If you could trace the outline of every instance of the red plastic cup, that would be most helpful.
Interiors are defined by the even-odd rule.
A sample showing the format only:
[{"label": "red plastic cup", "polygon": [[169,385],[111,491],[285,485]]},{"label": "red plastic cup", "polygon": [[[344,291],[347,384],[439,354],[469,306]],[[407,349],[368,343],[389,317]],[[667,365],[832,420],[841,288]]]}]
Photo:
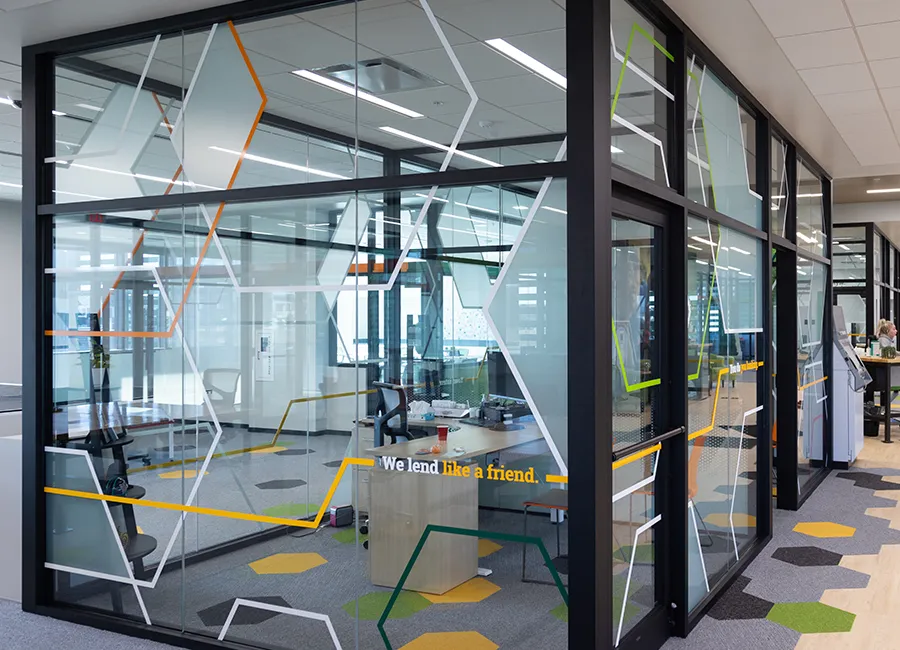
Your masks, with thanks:
[{"label": "red plastic cup", "polygon": [[439,425],[437,428],[439,443],[446,444],[449,431],[449,426]]}]

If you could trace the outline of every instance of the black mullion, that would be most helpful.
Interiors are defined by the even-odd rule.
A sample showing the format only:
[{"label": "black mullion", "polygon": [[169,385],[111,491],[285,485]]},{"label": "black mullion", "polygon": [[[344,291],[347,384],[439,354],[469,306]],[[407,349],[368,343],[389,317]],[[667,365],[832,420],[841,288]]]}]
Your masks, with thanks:
[{"label": "black mullion", "polygon": [[582,424],[569,430],[569,449],[578,451],[569,455],[569,490],[575,497],[570,501],[570,557],[579,570],[570,575],[569,648],[609,648],[613,638],[612,538],[609,527],[612,520],[612,488],[611,444],[612,406],[608,396],[612,394],[611,307],[611,229],[610,86],[609,0],[594,2],[575,2],[568,7],[566,22],[569,89],[567,103],[570,173],[566,191],[569,210],[567,235],[568,355],[580,362],[568,364],[568,420]]},{"label": "black mullion", "polygon": [[40,205],[37,210],[38,215],[60,215],[164,209],[225,202],[229,204],[298,199],[349,194],[424,189],[437,185],[445,187],[500,184],[505,182],[541,180],[547,176],[562,177],[567,175],[569,162],[557,162],[507,166],[496,168],[481,168],[400,175],[398,167],[391,175],[363,178],[248,188],[187,193],[171,193],[167,195],[135,197],[109,200]]},{"label": "black mullion", "polygon": [[53,394],[52,338],[43,335],[52,325],[52,277],[45,274],[45,269],[52,266],[52,240],[53,220],[37,218],[37,205],[52,200],[54,176],[42,161],[55,150],[55,125],[50,117],[55,97],[55,81],[52,58],[32,48],[24,48],[22,55],[22,86],[23,94],[22,117],[23,146],[22,169],[23,186],[22,199],[22,372],[23,392],[22,425],[22,507],[25,515],[22,519],[22,605],[24,610],[34,612],[54,599],[52,572],[45,570],[47,534],[47,514],[45,493],[46,473],[45,444],[51,444],[46,435],[51,429]]},{"label": "black mullion", "polygon": [[[825,347],[823,361],[826,369],[833,368],[833,308],[834,302],[833,267],[829,265],[826,269],[826,279],[824,307],[826,312],[824,316],[822,343]],[[833,458],[834,412],[834,381],[833,372],[826,372],[826,378],[824,385],[827,398],[825,404],[825,419],[823,459],[826,468],[832,465]],[[833,183],[829,181],[823,181],[823,201],[826,238],[826,253],[830,258],[833,254]],[[808,485],[807,492],[811,492],[814,487]]]},{"label": "black mullion", "polygon": [[756,165],[757,191],[763,198],[762,202],[764,227],[768,234],[768,240],[763,247],[765,258],[761,261],[762,303],[763,335],[757,335],[757,360],[765,363],[757,372],[762,374],[762,381],[757,380],[757,404],[766,405],[758,416],[757,437],[757,538],[769,539],[773,533],[774,505],[771,493],[772,481],[772,423],[774,416],[772,409],[772,377],[776,361],[772,354],[772,340],[775,335],[772,323],[772,235],[770,207],[772,190],[772,132],[770,122],[765,116],[757,119],[756,140]]},{"label": "black mullion", "polygon": [[797,256],[795,252],[779,249],[776,256],[778,303],[782,308],[778,315],[776,387],[777,393],[777,466],[778,470],[777,493],[777,502],[780,509],[796,510],[798,506],[797,466],[798,456],[797,440],[798,436],[797,393],[798,389],[797,376]]},{"label": "black mullion", "polygon": [[877,316],[875,313],[875,293],[876,289],[874,285],[875,274],[874,269],[874,223],[865,223],[866,233],[866,269],[865,278],[866,308],[867,314],[865,335],[868,337],[874,336]]}]

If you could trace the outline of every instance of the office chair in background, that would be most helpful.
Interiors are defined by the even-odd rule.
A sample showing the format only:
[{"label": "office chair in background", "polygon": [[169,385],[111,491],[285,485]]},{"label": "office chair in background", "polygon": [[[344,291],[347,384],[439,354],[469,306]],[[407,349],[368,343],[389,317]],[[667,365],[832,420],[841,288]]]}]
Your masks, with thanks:
[{"label": "office chair in background", "polygon": [[241,374],[240,370],[227,368],[209,368],[204,371],[202,381],[211,404],[217,414],[233,411],[236,403],[237,389]]},{"label": "office chair in background", "polygon": [[384,446],[384,436],[391,438],[391,444],[396,444],[399,437],[408,440],[426,437],[428,433],[422,429],[408,428],[408,412],[407,395],[405,387],[398,385],[380,382],[373,382],[373,386],[378,389],[379,397],[378,406],[374,418],[374,442],[376,447]]}]

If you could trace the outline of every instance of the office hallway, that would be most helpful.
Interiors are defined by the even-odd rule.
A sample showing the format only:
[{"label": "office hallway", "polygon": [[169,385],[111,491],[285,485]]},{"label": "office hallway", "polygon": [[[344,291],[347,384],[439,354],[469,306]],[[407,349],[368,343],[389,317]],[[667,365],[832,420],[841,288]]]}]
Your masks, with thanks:
[{"label": "office hallway", "polygon": [[896,612],[900,610],[900,444],[884,445],[880,439],[866,438],[865,450],[849,472],[833,471],[798,512],[775,511],[775,537],[713,607],[687,639],[669,639],[663,650],[900,650],[900,636],[897,632]]}]

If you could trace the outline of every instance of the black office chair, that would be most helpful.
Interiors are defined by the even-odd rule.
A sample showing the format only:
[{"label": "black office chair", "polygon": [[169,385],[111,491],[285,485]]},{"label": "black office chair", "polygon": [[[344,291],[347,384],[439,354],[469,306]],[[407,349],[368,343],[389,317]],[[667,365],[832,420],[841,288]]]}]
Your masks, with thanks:
[{"label": "black office chair", "polygon": [[396,444],[399,437],[408,440],[426,437],[428,433],[422,429],[408,428],[408,410],[406,388],[402,386],[380,382],[374,382],[373,386],[378,389],[379,398],[378,405],[374,418],[374,441],[376,447],[384,446],[384,436],[390,437],[390,444]]}]

